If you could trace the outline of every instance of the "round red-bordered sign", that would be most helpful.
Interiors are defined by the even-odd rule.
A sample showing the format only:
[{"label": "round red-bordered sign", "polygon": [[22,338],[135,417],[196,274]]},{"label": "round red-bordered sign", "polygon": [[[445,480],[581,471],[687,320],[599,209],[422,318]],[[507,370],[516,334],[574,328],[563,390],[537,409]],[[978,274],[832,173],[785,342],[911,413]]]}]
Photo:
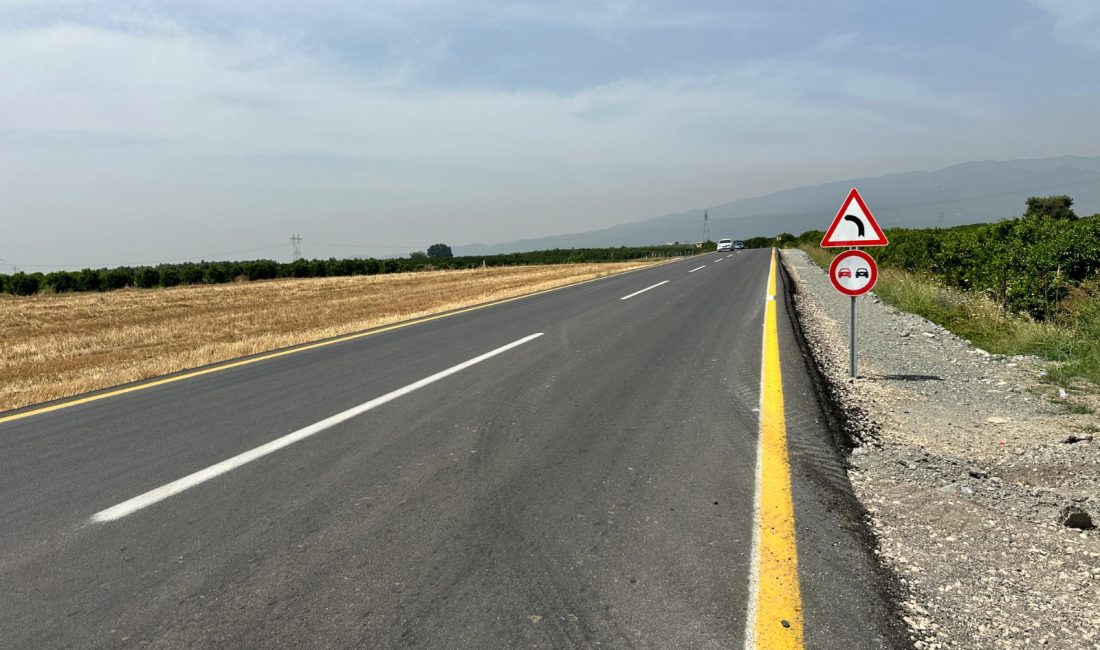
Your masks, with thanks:
[{"label": "round red-bordered sign", "polygon": [[829,269],[830,281],[839,292],[849,296],[859,296],[871,290],[877,282],[877,266],[874,260],[865,252],[858,250],[850,250],[840,253],[832,262]]}]

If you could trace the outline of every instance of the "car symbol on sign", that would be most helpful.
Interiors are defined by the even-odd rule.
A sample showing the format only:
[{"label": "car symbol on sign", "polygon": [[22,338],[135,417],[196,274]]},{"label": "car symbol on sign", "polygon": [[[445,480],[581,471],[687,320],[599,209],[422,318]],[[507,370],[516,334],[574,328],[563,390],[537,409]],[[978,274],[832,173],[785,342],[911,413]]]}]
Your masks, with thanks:
[{"label": "car symbol on sign", "polygon": [[865,268],[861,268],[856,270],[855,275],[856,278],[869,278],[869,270]]},{"label": "car symbol on sign", "polygon": [[851,270],[847,268],[841,268],[837,274],[838,278],[851,278],[852,274]]}]

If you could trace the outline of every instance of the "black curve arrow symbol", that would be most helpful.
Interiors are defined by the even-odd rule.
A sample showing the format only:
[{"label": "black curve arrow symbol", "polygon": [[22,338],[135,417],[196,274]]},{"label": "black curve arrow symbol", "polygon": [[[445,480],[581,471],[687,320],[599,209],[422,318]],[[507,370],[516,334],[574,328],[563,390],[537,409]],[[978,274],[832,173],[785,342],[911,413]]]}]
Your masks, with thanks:
[{"label": "black curve arrow symbol", "polygon": [[865,235],[865,227],[861,219],[856,216],[852,215],[847,215],[843,217],[844,220],[851,221],[855,223],[858,230],[858,237],[863,238]]}]

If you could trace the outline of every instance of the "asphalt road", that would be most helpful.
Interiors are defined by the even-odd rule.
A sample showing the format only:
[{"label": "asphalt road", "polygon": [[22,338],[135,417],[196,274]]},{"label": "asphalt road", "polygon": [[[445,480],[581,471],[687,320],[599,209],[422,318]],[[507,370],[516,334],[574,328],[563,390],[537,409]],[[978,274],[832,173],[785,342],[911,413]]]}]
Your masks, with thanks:
[{"label": "asphalt road", "polygon": [[[744,636],[752,540],[763,312],[769,257],[765,250],[706,255],[369,336],[0,424],[0,648],[130,647],[739,648]],[[807,648],[896,648],[895,620],[873,565],[781,294],[780,339]],[[346,417],[292,444],[120,516],[94,518],[116,505],[341,413]],[[406,392],[398,390],[534,334],[542,335]],[[346,411],[386,396],[362,413]]]}]

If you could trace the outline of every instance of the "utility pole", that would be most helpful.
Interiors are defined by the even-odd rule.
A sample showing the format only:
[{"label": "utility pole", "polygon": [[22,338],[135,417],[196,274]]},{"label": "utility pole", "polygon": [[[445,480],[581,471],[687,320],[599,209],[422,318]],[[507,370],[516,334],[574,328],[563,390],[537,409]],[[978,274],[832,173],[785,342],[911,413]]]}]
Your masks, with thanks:
[{"label": "utility pole", "polygon": [[703,243],[710,241],[709,216],[707,210],[705,210],[704,213],[703,239]]},{"label": "utility pole", "polygon": [[293,261],[297,261],[302,259],[301,249],[301,245],[302,239],[299,235],[295,234],[290,238],[292,243],[293,257]]}]

